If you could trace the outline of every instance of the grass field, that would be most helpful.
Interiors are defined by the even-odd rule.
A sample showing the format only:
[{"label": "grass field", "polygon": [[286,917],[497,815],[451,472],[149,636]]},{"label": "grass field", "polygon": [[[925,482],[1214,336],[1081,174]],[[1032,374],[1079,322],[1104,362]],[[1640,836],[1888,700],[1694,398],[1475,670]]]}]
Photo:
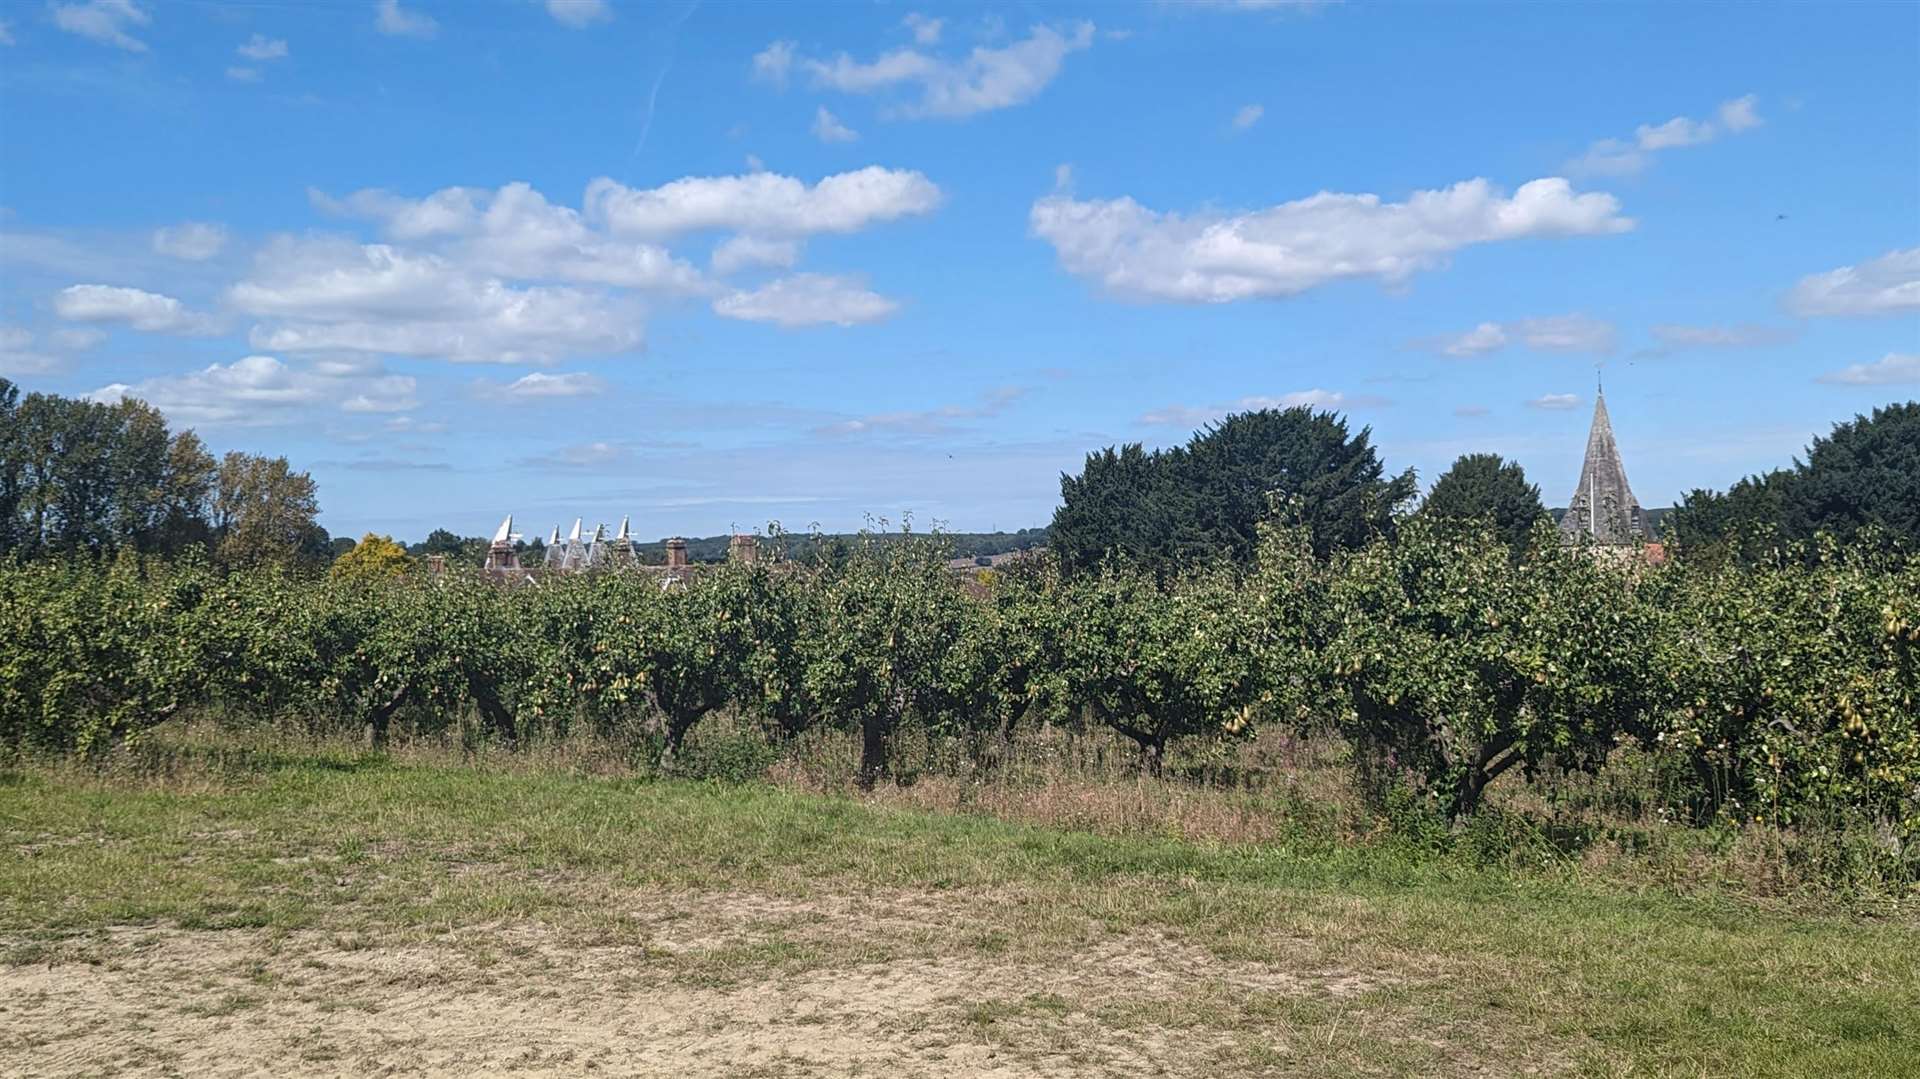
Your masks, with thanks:
[{"label": "grass field", "polygon": [[314,748],[156,780],[36,767],[0,773],[0,1074],[436,1074],[445,1073],[752,1075],[1548,1075],[1911,1076],[1920,1060],[1920,927],[1909,917],[1626,887],[1576,876],[1515,872],[1371,846],[1201,842],[1144,835],[1105,835],[760,786],[737,787],[464,765],[458,758],[406,760]]}]

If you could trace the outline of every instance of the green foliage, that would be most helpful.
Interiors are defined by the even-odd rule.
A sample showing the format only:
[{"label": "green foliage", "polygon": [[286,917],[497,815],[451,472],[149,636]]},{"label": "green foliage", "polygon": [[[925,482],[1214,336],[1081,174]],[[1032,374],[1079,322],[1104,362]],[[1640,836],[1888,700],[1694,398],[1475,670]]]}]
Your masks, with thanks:
[{"label": "green foliage", "polygon": [[1506,544],[1516,558],[1525,552],[1537,521],[1546,515],[1537,486],[1529,483],[1521,466],[1491,453],[1461,455],[1438,479],[1420,508],[1421,515],[1440,521],[1483,523]]},{"label": "green foliage", "polygon": [[697,747],[708,716],[728,711],[754,745],[780,744],[820,724],[860,733],[863,782],[889,774],[901,730],[928,741],[1005,739],[1024,726],[1092,724],[1133,740],[1150,770],[1181,740],[1201,754],[1268,725],[1339,729],[1375,790],[1411,792],[1430,813],[1456,822],[1473,815],[1501,775],[1594,769],[1621,745],[1642,747],[1660,773],[1684,779],[1676,801],[1698,821],[1869,819],[1906,843],[1920,838],[1920,564],[1901,554],[1833,543],[1752,563],[1634,565],[1559,546],[1546,520],[1520,560],[1476,522],[1439,524],[1423,514],[1359,549],[1320,559],[1309,527],[1281,516],[1263,528],[1254,566],[1217,564],[1174,575],[1114,563],[1069,577],[1046,555],[1010,562],[983,585],[952,574],[939,536],[869,537],[832,562],[709,566],[672,579],[637,569],[551,577],[516,587],[470,572],[395,577],[347,568],[317,580],[271,566],[223,570],[195,557],[166,562],[133,554],[10,562],[0,579],[0,746],[17,751],[94,752],[197,708],[234,720],[362,728],[376,745],[405,730],[449,729],[510,745],[529,734],[564,735],[576,724],[661,748],[669,771],[718,776],[764,771],[747,745]]},{"label": "green foliage", "polygon": [[405,548],[389,537],[368,532],[363,538],[332,561],[328,573],[329,577],[338,580],[397,580],[412,571],[413,563]]},{"label": "green foliage", "polygon": [[1723,494],[1702,490],[1692,491],[1670,517],[1668,529],[1683,557],[1703,562],[1768,560],[1785,544],[1808,544],[1823,532],[1848,545],[1862,543],[1920,551],[1920,402],[1894,403],[1835,426],[1830,436],[1815,438],[1802,462],[1740,481]]},{"label": "green foliage", "polygon": [[1644,728],[1656,693],[1645,645],[1654,627],[1649,607],[1636,601],[1631,576],[1552,541],[1551,524],[1542,519],[1532,554],[1515,566],[1503,546],[1416,518],[1404,525],[1398,544],[1375,544],[1340,561],[1321,609],[1323,677],[1349,738],[1388,767],[1409,770],[1423,779],[1455,818],[1475,811],[1488,784],[1516,765],[1530,774],[1547,764],[1595,771],[1619,736]]},{"label": "green foliage", "polygon": [[1183,447],[1150,452],[1135,444],[1089,454],[1081,476],[1062,476],[1062,502],[1050,530],[1051,542],[1068,573],[1089,572],[1110,558],[1168,573],[1190,562],[1226,559],[1246,566],[1254,562],[1259,529],[1276,501],[1287,503],[1319,556],[1365,544],[1374,535],[1391,533],[1394,509],[1416,494],[1411,471],[1388,479],[1366,429],[1351,435],[1343,418],[1303,406],[1240,413],[1203,429]]}]

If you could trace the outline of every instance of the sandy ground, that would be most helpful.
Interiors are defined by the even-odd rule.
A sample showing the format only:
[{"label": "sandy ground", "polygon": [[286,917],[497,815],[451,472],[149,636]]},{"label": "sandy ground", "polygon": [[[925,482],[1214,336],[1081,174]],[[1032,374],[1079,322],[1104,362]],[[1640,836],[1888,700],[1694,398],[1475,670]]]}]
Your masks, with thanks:
[{"label": "sandy ground", "polygon": [[[909,898],[800,901],[725,894],[692,898],[670,915],[635,914],[644,928],[620,943],[591,943],[533,924],[497,926],[397,942],[314,933],[123,928],[37,950],[11,941],[16,963],[0,967],[0,1074],[24,1076],[154,1074],[221,1076],[483,1074],[737,1076],[1020,1076],[1216,1074],[1256,1037],[1262,1053],[1286,1054],[1290,1030],[1221,1030],[1192,1015],[1197,1001],[1254,995],[1343,997],[1373,989],[1379,981],[1341,970],[1290,970],[1228,960],[1164,937],[1112,936],[1043,956],[1030,947],[948,949],[958,912]],[[926,945],[875,963],[821,955],[821,942],[848,941],[855,932]]]}]

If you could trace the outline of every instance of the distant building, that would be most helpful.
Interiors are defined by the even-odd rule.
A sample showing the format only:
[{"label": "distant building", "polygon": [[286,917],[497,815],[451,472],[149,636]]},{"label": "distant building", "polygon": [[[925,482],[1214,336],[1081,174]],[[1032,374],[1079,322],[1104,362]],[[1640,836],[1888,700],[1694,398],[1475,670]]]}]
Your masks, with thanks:
[{"label": "distant building", "polygon": [[1588,543],[1605,547],[1645,547],[1654,539],[1646,514],[1631,491],[1610,423],[1603,392],[1598,393],[1584,461],[1577,487],[1559,524],[1563,540],[1568,543]]}]

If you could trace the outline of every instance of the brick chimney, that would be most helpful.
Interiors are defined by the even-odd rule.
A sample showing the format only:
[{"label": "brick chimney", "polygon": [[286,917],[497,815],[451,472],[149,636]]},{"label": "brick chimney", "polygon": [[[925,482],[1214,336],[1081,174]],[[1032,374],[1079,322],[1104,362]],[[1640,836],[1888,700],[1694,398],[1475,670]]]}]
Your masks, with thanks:
[{"label": "brick chimney", "polygon": [[687,543],[685,539],[677,537],[666,540],[666,566],[671,569],[688,567]]},{"label": "brick chimney", "polygon": [[734,561],[744,564],[752,564],[758,562],[758,550],[757,537],[750,534],[736,534],[731,537],[728,557],[730,561]]}]

